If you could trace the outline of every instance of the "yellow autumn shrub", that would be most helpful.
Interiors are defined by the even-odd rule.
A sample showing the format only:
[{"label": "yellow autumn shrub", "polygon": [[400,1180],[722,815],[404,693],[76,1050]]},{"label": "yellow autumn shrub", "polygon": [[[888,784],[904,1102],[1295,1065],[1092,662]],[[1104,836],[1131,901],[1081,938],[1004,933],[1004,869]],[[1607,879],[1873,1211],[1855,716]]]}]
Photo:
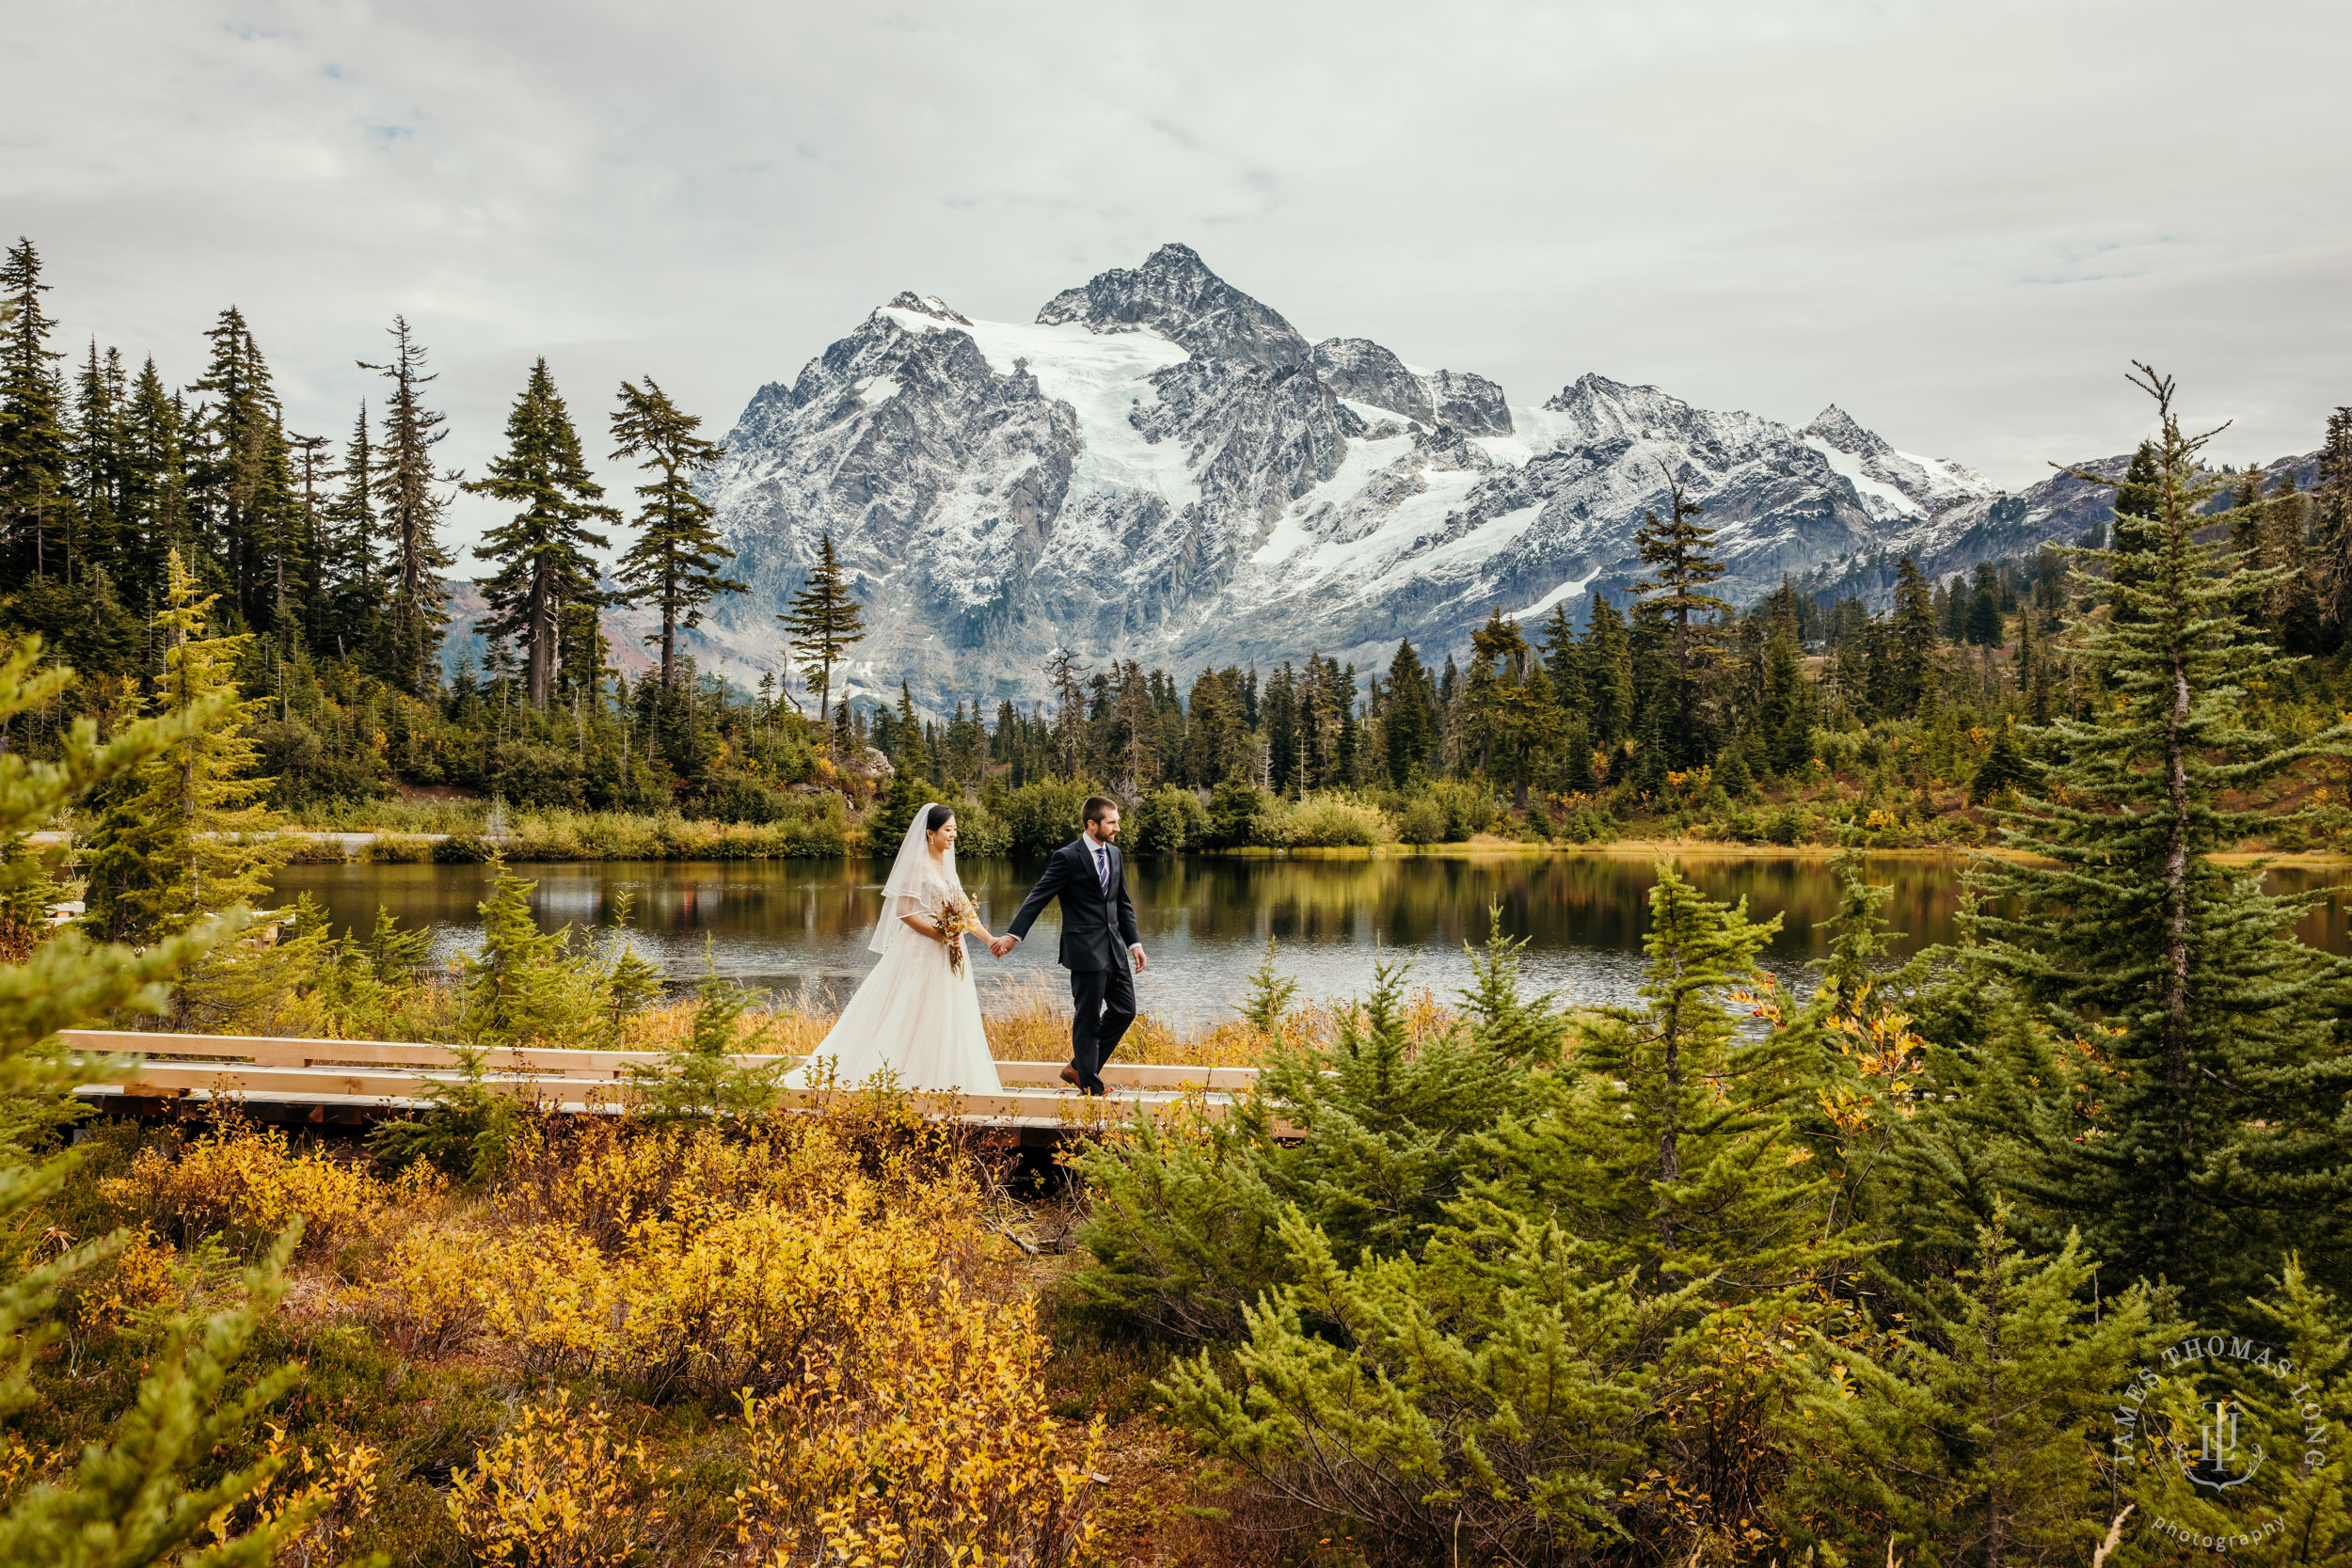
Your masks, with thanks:
[{"label": "yellow autumn shrub", "polygon": [[324,1568],[349,1560],[351,1541],[374,1514],[382,1451],[364,1443],[330,1442],[322,1448],[289,1448],[284,1430],[273,1424],[268,1429],[265,1456],[278,1462],[278,1467],[257,1490],[212,1515],[207,1526],[215,1544],[224,1544],[248,1532],[308,1514],[306,1521],[278,1543],[274,1568]]},{"label": "yellow autumn shrub", "polygon": [[455,1470],[447,1504],[452,1519],[477,1561],[520,1568],[601,1568],[631,1560],[665,1514],[654,1499],[665,1474],[648,1461],[643,1441],[626,1442],[613,1430],[611,1413],[594,1403],[574,1409],[568,1393],[559,1393],[552,1403],[528,1406],[492,1449],[477,1451],[474,1468]]},{"label": "yellow autumn shrub", "polygon": [[486,1303],[483,1274],[485,1243],[472,1233],[445,1227],[417,1227],[403,1231],[392,1243],[373,1292],[374,1310],[405,1354],[424,1357],[439,1356],[461,1349],[477,1336],[485,1323]]},{"label": "yellow autumn shrub", "polygon": [[804,1364],[837,1357],[864,1321],[896,1311],[981,1245],[973,1224],[952,1222],[934,1206],[884,1204],[872,1182],[852,1175],[830,1197],[790,1203],[760,1195],[744,1201],[675,1195],[669,1212],[637,1218],[615,1247],[599,1247],[587,1230],[556,1223],[528,1227],[488,1252],[480,1262],[488,1327],[519,1346],[527,1367],[626,1379],[660,1394],[682,1387],[707,1394],[773,1389],[800,1374]]},{"label": "yellow autumn shrub", "polygon": [[364,1170],[319,1151],[294,1151],[282,1129],[253,1126],[224,1117],[175,1157],[154,1146],[138,1151],[127,1175],[103,1181],[101,1196],[141,1217],[157,1232],[186,1244],[216,1233],[241,1248],[266,1244],[297,1214],[305,1220],[303,1246],[310,1251],[368,1232],[385,1208],[386,1188]]},{"label": "yellow autumn shrub", "polygon": [[821,1565],[1018,1564],[1045,1568],[1086,1562],[1095,1556],[1096,1529],[1087,1516],[1101,1438],[1099,1422],[1067,1453],[1063,1428],[1048,1410],[1041,1377],[1048,1348],[1027,1302],[997,1304],[972,1296],[952,1280],[926,1299],[914,1299],[862,1325],[854,1352],[768,1399],[742,1397],[748,1482],[735,1494],[739,1560],[767,1568],[817,1568]]}]

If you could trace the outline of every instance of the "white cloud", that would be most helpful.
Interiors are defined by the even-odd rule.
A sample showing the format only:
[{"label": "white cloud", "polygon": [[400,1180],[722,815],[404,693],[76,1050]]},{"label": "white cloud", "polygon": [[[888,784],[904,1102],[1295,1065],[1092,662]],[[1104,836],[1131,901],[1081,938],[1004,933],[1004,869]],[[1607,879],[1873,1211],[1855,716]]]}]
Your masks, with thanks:
[{"label": "white cloud", "polygon": [[2328,406],[2352,400],[2347,124],[2326,89],[2352,66],[2352,15],[2340,5],[1736,3],[1399,6],[919,4],[911,7],[126,3],[46,6],[15,20],[0,71],[0,230],[40,244],[69,332],[155,355],[174,380],[198,373],[203,326],[232,300],[246,310],[300,427],[341,434],[392,311],[405,310],[442,368],[453,462],[480,468],[532,356],[545,352],[582,420],[600,420],[616,380],[649,370],[722,431],[759,382],[785,377],[900,287],[938,293],[971,315],[1023,321],[1058,289],[1179,238],[1309,333],[1374,336],[1411,361],[1481,371],[1530,403],[1588,369],[1795,421],[1834,399],[1903,448],[1960,458],[2011,484],[2131,442],[2146,422],[2121,374],[2135,355],[2179,373],[2191,413],[2237,418],[2222,455],[2263,458],[2312,446]]}]

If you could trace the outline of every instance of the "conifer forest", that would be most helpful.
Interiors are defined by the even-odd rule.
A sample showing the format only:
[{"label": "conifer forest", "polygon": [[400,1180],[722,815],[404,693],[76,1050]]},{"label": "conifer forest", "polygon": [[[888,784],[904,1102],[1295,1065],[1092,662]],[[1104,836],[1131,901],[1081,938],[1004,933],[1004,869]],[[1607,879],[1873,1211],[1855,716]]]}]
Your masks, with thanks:
[{"label": "conifer forest", "polygon": [[[778,619],[790,661],[751,686],[697,668],[689,633],[742,586],[701,487],[720,443],[649,374],[596,394],[523,366],[495,461],[450,469],[430,346],[405,316],[352,347],[377,380],[344,429],[297,433],[274,385],[262,312],[220,311],[199,380],[167,386],[144,346],[62,342],[38,248],[20,239],[0,267],[0,1553],[6,1564],[1013,1565],[2006,1567],[2192,1562],[2352,1563],[2352,965],[2293,934],[2326,894],[2266,893],[2263,857],[2352,852],[2352,408],[2314,411],[2315,482],[2217,467],[2160,369],[2116,378],[2115,420],[2147,429],[2101,528],[1938,582],[1903,559],[1883,607],[1789,584],[1745,606],[1719,598],[1708,514],[1676,486],[1641,530],[1639,591],[1521,621],[1499,605],[1465,647],[1175,672],[1060,649],[1024,700],[853,690],[862,606],[830,540]],[[1438,992],[1384,958],[1347,996],[1304,996],[1269,948],[1244,1009],[1187,1033],[1145,1018],[1129,1060],[1258,1069],[1248,1090],[1164,1117],[1071,1122],[1049,1160],[876,1083],[786,1086],[831,1019],[707,974],[666,975],[633,946],[629,915],[548,932],[532,910],[530,861],[889,856],[926,801],[954,808],[964,856],[1038,857],[1067,842],[1090,793],[1120,801],[1131,855],[1570,854],[1709,847],[1836,858],[1827,959],[1792,984],[1759,963],[1782,913],[1709,898],[1661,859],[1634,1003],[1538,992],[1499,908],[1464,989]],[[422,1102],[344,1137],[217,1101],[203,1117],[94,1114],[123,1062],[59,1033],[87,1028],[449,1046],[465,1066]],[[362,930],[272,895],[289,859],[479,863],[482,942],[452,957],[387,913]],[[484,1053],[511,1047],[644,1052],[611,1115],[561,1116],[498,1090]],[[1895,849],[1965,857],[1959,939],[1899,959],[1867,855]],[[1060,1060],[1067,1018],[1042,1003],[986,1021],[998,1061]],[[445,515],[463,493],[503,518],[460,561]],[[605,453],[641,477],[625,496],[596,478]],[[451,635],[460,592],[483,650]]]}]

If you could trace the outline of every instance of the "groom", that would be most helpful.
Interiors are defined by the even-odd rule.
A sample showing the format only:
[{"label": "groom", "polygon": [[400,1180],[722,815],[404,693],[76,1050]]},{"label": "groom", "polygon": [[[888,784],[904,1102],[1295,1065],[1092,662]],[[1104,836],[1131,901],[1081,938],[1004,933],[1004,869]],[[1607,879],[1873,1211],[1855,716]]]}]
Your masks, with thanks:
[{"label": "groom", "polygon": [[1062,926],[1058,961],[1070,971],[1073,1002],[1073,1061],[1059,1075],[1089,1096],[1106,1093],[1099,1071],[1136,1016],[1133,975],[1147,967],[1123,875],[1123,859],[1113,844],[1120,828],[1120,811],[1114,800],[1096,795],[1085,802],[1083,835],[1053,854],[1045,872],[1003,934],[990,942],[991,954],[1001,958],[1023,939],[1048,901],[1060,898]]}]

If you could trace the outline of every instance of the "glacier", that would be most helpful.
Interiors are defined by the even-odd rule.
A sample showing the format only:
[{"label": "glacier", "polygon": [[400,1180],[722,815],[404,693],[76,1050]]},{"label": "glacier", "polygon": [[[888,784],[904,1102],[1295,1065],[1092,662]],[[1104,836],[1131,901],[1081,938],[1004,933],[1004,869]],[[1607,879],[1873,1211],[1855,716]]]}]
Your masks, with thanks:
[{"label": "glacier", "polygon": [[1888,552],[1934,531],[2012,543],[2037,525],[2072,526],[2071,508],[1992,521],[2001,492],[1961,464],[1900,452],[1834,405],[1799,429],[1746,412],[1700,409],[1660,389],[1587,373],[1538,404],[1512,404],[1496,382],[1470,371],[1418,368],[1366,338],[1307,341],[1280,313],[1224,281],[1188,245],[1175,244],[1054,295],[1029,324],[971,320],[936,296],[898,293],[785,382],[761,387],[739,416],[705,489],[751,593],[721,599],[687,642],[703,668],[754,683],[788,655],[776,618],[829,532],[866,608],[868,630],[849,673],[856,695],[895,701],[902,682],[924,709],[1041,696],[1043,657],[1064,646],[1091,667],[1131,659],[1187,676],[1204,665],[1269,664],[1315,653],[1368,669],[1408,637],[1433,660],[1459,651],[1491,610],[1531,619],[1565,603],[1580,621],[1594,594],[1628,597],[1641,574],[1632,541],[1645,513],[1665,507],[1669,476],[1704,507],[1734,603],[1760,596],[1787,578],[1883,596]]}]

